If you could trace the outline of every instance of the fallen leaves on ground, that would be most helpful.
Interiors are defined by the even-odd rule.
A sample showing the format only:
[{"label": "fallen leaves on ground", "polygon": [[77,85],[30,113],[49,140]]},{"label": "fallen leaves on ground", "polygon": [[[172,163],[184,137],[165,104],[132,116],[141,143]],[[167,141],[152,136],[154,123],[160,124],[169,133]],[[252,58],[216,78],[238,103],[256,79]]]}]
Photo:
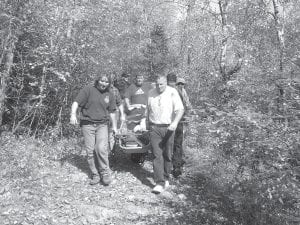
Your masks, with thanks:
[{"label": "fallen leaves on ground", "polygon": [[[87,166],[84,155],[73,153],[63,158],[63,162],[41,158],[34,158],[33,162],[41,165],[36,172],[25,176],[14,176],[13,171],[4,173],[0,188],[0,205],[1,209],[0,218],[1,224],[27,224],[46,225],[66,224],[70,225],[105,224],[210,224],[221,224],[227,221],[215,204],[219,204],[218,200],[214,201],[212,195],[213,189],[208,192],[209,187],[204,179],[196,174],[207,167],[209,163],[207,152],[201,152],[205,157],[198,155],[196,160],[194,154],[199,154],[199,149],[194,148],[188,148],[188,161],[182,178],[172,180],[169,188],[159,195],[151,193],[154,184],[153,177],[152,163],[149,159],[142,165],[136,165],[130,160],[130,156],[120,152],[116,154],[112,164],[114,181],[111,185],[107,187],[100,184],[92,186],[88,185]],[[6,147],[12,146],[19,147],[16,143],[7,142]],[[33,152],[30,157],[40,156],[32,148]],[[46,147],[40,144],[36,146],[36,150]]]}]

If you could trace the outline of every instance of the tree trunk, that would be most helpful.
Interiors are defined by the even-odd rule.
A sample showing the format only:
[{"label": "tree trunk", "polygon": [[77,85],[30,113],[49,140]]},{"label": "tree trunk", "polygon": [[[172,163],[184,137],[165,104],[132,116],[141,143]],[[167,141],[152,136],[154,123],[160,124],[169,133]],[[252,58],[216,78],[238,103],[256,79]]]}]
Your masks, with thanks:
[{"label": "tree trunk", "polygon": [[284,26],[280,18],[279,11],[279,0],[272,0],[274,11],[274,18],[276,30],[277,37],[279,44],[279,69],[281,73],[283,70],[283,59],[285,46],[284,33]]},{"label": "tree trunk", "polygon": [[6,52],[4,52],[3,62],[0,62],[1,64],[3,63],[4,64],[3,71],[1,71],[0,90],[0,126],[2,126],[3,119],[3,115],[5,108],[6,91],[7,87],[7,82],[11,69],[13,65],[14,51],[14,39],[11,33],[11,30],[9,30],[9,33],[7,39],[8,40],[7,43],[6,48],[4,48]]},{"label": "tree trunk", "polygon": [[226,70],[226,58],[228,34],[227,21],[227,17],[226,13],[227,9],[227,0],[223,3],[223,1],[221,0],[219,0],[218,5],[219,3],[219,7],[221,19],[222,36],[221,45],[221,49],[219,63],[220,72],[224,81],[228,80],[227,79]]},{"label": "tree trunk", "polygon": [[237,61],[234,66],[230,66],[226,65],[227,52],[228,44],[228,39],[230,38],[229,33],[227,19],[227,8],[229,0],[219,0],[218,3],[220,12],[221,20],[221,30],[222,34],[221,45],[219,63],[219,70],[222,77],[224,83],[228,82],[232,77],[232,75],[238,72],[241,68],[243,62],[242,57],[239,53],[236,54],[240,57]]},{"label": "tree trunk", "polygon": [[275,24],[277,40],[278,40],[278,48],[279,52],[278,59],[279,61],[278,66],[279,72],[278,81],[276,85],[278,89],[277,102],[277,112],[283,116],[284,117],[286,113],[286,110],[284,104],[284,98],[285,92],[282,84],[281,83],[282,75],[284,68],[283,62],[284,60],[285,40],[284,39],[284,27],[283,22],[280,17],[280,12],[279,10],[280,4],[279,0],[272,0],[273,8],[274,12],[273,15]]},{"label": "tree trunk", "polygon": [[195,4],[195,0],[189,0],[187,6],[185,22],[183,30],[183,34],[181,37],[180,53],[179,53],[181,61],[181,70],[184,74],[189,73],[189,70],[191,62],[190,53],[191,55],[191,47],[189,43],[190,42],[189,38],[190,34],[189,36],[190,31],[189,31],[191,12],[192,14],[192,10]]}]

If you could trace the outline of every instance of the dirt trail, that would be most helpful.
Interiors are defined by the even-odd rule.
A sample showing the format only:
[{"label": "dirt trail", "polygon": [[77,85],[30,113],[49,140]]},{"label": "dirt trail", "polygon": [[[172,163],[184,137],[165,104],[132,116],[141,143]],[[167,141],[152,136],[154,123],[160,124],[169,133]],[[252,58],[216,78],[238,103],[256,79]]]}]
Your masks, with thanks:
[{"label": "dirt trail", "polygon": [[194,146],[190,146],[187,151],[188,158],[183,177],[179,179],[172,179],[170,188],[158,196],[150,192],[153,187],[153,173],[151,160],[147,159],[143,166],[136,165],[130,160],[129,156],[120,152],[116,155],[112,164],[114,180],[108,188],[102,185],[89,186],[87,177],[88,169],[85,157],[77,154],[67,156],[64,161],[49,161],[47,165],[42,168],[34,178],[29,177],[26,181],[19,185],[16,180],[12,189],[5,185],[0,191],[0,224],[23,224],[50,225],[73,224],[77,225],[98,224],[114,224],[118,225],[141,224],[228,224],[228,210],[222,195],[209,178],[208,173],[211,161],[209,153]]},{"label": "dirt trail", "polygon": [[31,180],[27,180],[27,187],[23,183],[22,188],[16,185],[14,189],[5,191],[1,196],[1,213],[0,218],[1,224],[108,224],[176,224],[176,213],[171,205],[182,204],[186,199],[184,193],[178,193],[178,187],[181,185],[179,181],[173,181],[169,189],[160,195],[156,195],[150,192],[153,186],[152,171],[152,166],[150,161],[146,161],[143,166],[136,165],[132,163],[127,155],[121,154],[117,154],[113,169],[114,171],[114,182],[108,187],[101,185],[90,186],[88,183],[87,172],[87,166],[83,156],[71,156],[63,163],[53,162],[39,172],[39,179]]}]

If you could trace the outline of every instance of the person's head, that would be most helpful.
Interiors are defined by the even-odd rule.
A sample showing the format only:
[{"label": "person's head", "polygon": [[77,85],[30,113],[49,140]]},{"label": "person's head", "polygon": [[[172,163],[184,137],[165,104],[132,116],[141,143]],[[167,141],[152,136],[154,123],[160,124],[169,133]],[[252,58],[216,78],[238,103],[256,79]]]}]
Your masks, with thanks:
[{"label": "person's head", "polygon": [[167,86],[167,77],[163,75],[159,75],[156,79],[156,89],[158,93],[160,93],[164,92]]},{"label": "person's head", "polygon": [[121,78],[127,82],[129,82],[130,75],[128,73],[124,72],[121,74]]},{"label": "person's head", "polygon": [[172,87],[175,87],[176,85],[176,83],[177,77],[175,73],[169,73],[167,76],[167,84]]},{"label": "person's head", "polygon": [[140,87],[140,85],[141,87],[144,81],[144,79],[143,75],[139,74],[137,74],[135,78],[135,82],[136,86]]},{"label": "person's head", "polygon": [[110,79],[108,75],[104,74],[101,75],[97,78],[95,82],[95,86],[101,91],[105,91],[110,85]]},{"label": "person's head", "polygon": [[177,81],[176,85],[180,88],[183,88],[185,86],[185,82],[186,83],[184,78],[178,78]]}]

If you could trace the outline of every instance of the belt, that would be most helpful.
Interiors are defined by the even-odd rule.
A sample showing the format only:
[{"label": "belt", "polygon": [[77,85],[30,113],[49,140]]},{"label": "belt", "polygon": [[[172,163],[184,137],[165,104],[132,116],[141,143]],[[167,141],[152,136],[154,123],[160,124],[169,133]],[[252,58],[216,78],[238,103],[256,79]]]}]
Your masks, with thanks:
[{"label": "belt", "polygon": [[158,124],[151,123],[148,125],[152,126],[157,127],[167,127],[171,124]]},{"label": "belt", "polygon": [[83,125],[90,125],[97,126],[103,124],[107,124],[107,122],[93,122],[85,120],[81,120],[80,123],[81,127]]}]

